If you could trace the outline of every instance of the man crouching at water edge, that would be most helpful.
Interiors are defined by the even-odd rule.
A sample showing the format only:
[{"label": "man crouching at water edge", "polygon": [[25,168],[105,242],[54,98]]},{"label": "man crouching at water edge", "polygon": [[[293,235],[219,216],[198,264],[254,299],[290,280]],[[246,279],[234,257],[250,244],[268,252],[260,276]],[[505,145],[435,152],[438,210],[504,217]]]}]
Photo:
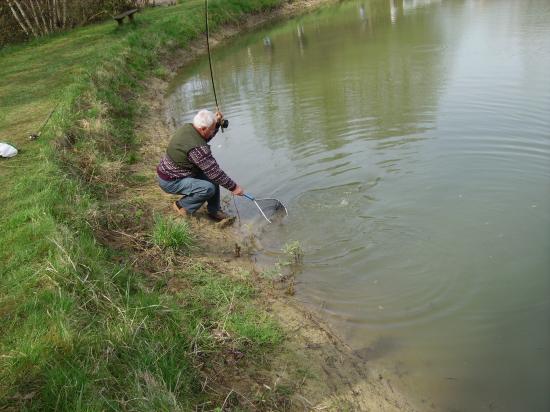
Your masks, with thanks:
[{"label": "man crouching at water edge", "polygon": [[170,141],[165,154],[157,167],[159,185],[166,192],[172,194],[179,194],[183,197],[172,205],[174,209],[181,216],[193,215],[202,205],[206,200],[208,215],[218,221],[232,217],[221,211],[220,196],[220,185],[236,195],[242,196],[245,191],[238,185],[222,170],[213,156],[208,143],[217,133],[223,120],[223,116],[219,111],[215,114],[208,110],[200,110],[194,118],[192,124],[186,124],[177,129]]}]

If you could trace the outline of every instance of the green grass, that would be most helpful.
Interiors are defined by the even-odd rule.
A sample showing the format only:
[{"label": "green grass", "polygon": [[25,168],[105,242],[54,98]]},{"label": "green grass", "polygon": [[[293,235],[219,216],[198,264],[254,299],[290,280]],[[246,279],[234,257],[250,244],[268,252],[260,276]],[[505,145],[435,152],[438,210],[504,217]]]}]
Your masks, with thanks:
[{"label": "green grass", "polygon": [[[202,1],[189,1],[174,7],[149,10],[136,17],[137,25],[119,28],[111,21],[0,50],[0,140],[13,143],[22,151],[16,158],[0,161],[2,215],[0,224],[0,409],[41,411],[46,410],[190,410],[210,395],[201,391],[201,380],[196,366],[198,358],[207,365],[215,363],[225,344],[242,351],[251,358],[282,340],[279,328],[253,306],[254,288],[246,280],[232,281],[199,265],[184,271],[170,271],[170,277],[152,279],[134,270],[127,252],[112,251],[96,240],[92,216],[101,216],[109,196],[133,183],[126,177],[127,165],[136,160],[134,128],[144,109],[138,102],[142,81],[153,73],[164,73],[158,61],[176,48],[181,47],[202,31]],[[211,0],[211,28],[243,17],[243,13],[277,5],[276,0]],[[188,230],[162,228],[157,220],[158,240],[171,247],[180,247],[191,238]],[[26,134],[37,130],[55,105],[57,109],[39,141],[29,142]],[[231,338],[223,341],[215,338],[220,331]],[[186,287],[168,288],[172,280]]]},{"label": "green grass", "polygon": [[163,249],[169,248],[178,251],[188,252],[194,245],[194,240],[188,224],[185,220],[180,219],[176,220],[170,217],[156,216],[152,237],[153,243]]}]

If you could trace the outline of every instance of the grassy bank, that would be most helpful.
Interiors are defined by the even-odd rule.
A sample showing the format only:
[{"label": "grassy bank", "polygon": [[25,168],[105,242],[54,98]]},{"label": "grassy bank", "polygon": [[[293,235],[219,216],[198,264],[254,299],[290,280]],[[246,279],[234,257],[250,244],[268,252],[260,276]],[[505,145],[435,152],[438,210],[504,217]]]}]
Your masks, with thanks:
[{"label": "grassy bank", "polygon": [[[173,268],[192,245],[192,235],[185,226],[150,216],[141,205],[130,202],[118,203],[116,214],[108,205],[121,189],[140,184],[128,177],[128,167],[139,160],[134,129],[145,109],[138,102],[145,78],[162,69],[158,62],[200,34],[203,29],[202,1],[189,1],[174,7],[149,10],[137,16],[135,25],[118,28],[112,21],[0,51],[0,140],[10,142],[22,149],[18,157],[0,162],[0,176],[4,184],[0,196],[3,212],[0,223],[0,410],[190,410],[201,404],[207,409],[240,402],[237,396],[208,390],[205,374],[228,362],[228,356],[245,357],[245,362],[258,363],[282,340],[280,329],[254,305],[255,291],[250,278],[245,272],[238,281],[219,276],[213,269],[189,259],[186,266]],[[152,231],[147,244],[158,261],[176,275],[168,278],[135,266],[125,248],[107,248],[108,238],[97,235],[123,229],[132,220],[133,226]],[[280,0],[219,0],[210,2],[211,29],[240,19],[248,13],[279,5]],[[27,133],[37,131],[54,106],[56,110],[38,141],[26,141]],[[276,407],[279,400],[247,399]]]}]

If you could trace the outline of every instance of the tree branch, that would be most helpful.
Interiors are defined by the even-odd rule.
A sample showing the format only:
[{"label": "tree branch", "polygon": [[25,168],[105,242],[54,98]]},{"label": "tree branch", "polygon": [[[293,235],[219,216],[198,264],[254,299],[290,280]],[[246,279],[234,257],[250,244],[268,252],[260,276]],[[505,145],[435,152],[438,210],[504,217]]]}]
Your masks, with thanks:
[{"label": "tree branch", "polygon": [[28,2],[30,5],[31,11],[34,18],[34,20],[36,23],[36,27],[39,32],[40,35],[46,34],[46,30],[42,27],[40,23],[35,9],[34,4],[32,0],[28,0]]},{"label": "tree branch", "polygon": [[52,11],[51,2],[50,0],[46,0],[46,7],[48,12],[48,16],[49,24],[51,32],[54,32],[55,28],[52,15]]},{"label": "tree branch", "polygon": [[[44,16],[44,12],[40,3],[40,0],[38,0],[37,3],[37,5],[39,12],[38,14],[40,15],[44,28],[44,32],[47,34],[49,34],[49,32],[47,24]],[[32,1],[34,2],[34,0],[29,0]]]},{"label": "tree branch", "polygon": [[18,8],[21,14],[27,25],[30,29],[35,37],[39,37],[34,28],[27,17],[24,11],[17,0],[13,0],[15,4]]},{"label": "tree branch", "polygon": [[67,0],[62,0],[63,2],[63,9],[62,7],[63,13],[63,28],[67,27],[66,26],[66,22],[67,4]]},{"label": "tree branch", "polygon": [[58,27],[63,27],[62,24],[62,18],[61,14],[60,5],[61,0],[58,0],[53,2],[57,5],[56,13],[58,17]]},{"label": "tree branch", "polygon": [[27,36],[29,36],[29,33],[27,29],[24,25],[22,21],[20,19],[15,9],[14,8],[12,3],[11,0],[6,0],[8,1],[8,5],[10,8],[14,17]]},{"label": "tree branch", "polygon": [[57,28],[59,27],[58,22],[59,21],[57,13],[57,5],[56,0],[53,0],[52,11],[53,11],[54,23],[55,27]]}]

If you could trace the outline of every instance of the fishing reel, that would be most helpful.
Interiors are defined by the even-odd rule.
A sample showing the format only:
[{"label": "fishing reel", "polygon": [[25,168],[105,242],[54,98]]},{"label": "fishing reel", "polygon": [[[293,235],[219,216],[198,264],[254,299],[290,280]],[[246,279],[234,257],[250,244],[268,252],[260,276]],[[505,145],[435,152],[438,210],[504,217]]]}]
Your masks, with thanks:
[{"label": "fishing reel", "polygon": [[216,125],[216,130],[220,128],[221,127],[223,133],[223,129],[224,129],[228,128],[229,122],[227,119],[222,119],[222,120],[217,122]]}]

